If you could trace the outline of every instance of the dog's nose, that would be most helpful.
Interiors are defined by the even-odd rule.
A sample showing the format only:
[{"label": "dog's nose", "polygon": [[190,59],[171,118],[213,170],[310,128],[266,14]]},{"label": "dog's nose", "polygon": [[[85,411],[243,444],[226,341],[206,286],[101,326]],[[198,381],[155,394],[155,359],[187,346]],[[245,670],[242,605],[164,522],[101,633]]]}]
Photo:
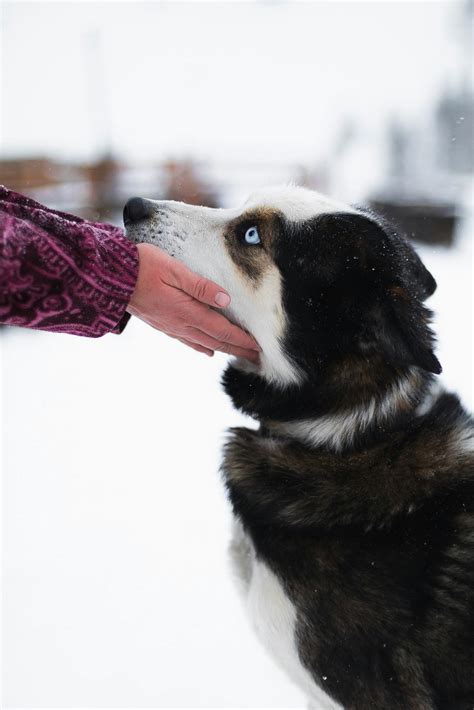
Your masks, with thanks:
[{"label": "dog's nose", "polygon": [[123,214],[123,220],[125,225],[137,222],[150,216],[152,212],[152,205],[149,201],[139,197],[133,197],[127,201],[124,207]]}]

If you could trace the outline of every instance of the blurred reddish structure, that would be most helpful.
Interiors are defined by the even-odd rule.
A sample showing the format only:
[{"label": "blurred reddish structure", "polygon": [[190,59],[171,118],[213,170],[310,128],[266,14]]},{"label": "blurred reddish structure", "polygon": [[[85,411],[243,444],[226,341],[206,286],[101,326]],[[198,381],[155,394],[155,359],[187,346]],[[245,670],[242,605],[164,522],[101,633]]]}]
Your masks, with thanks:
[{"label": "blurred reddish structure", "polygon": [[182,162],[170,160],[163,165],[164,171],[163,198],[165,199],[181,201],[196,205],[202,205],[210,207],[219,207],[219,202],[216,191],[199,175],[196,165],[190,161],[182,161]]},{"label": "blurred reddish structure", "polygon": [[80,169],[83,176],[89,186],[89,201],[90,207],[94,212],[94,218],[107,220],[117,207],[118,196],[117,195],[124,166],[116,160],[110,155],[105,155],[96,162],[83,165]]},{"label": "blurred reddish structure", "polygon": [[218,193],[204,177],[204,168],[189,160],[184,161],[172,160],[160,164],[144,166],[129,166],[117,160],[111,155],[104,155],[95,162],[85,163],[72,163],[58,162],[44,157],[6,160],[0,160],[0,184],[27,195],[54,208],[71,212],[90,219],[119,222],[124,203],[132,195],[147,195],[163,199],[170,199],[214,207],[219,205]]},{"label": "blurred reddish structure", "polygon": [[31,158],[4,160],[0,160],[0,176],[1,182],[11,189],[20,192],[44,186],[58,184],[65,180],[64,170],[63,166],[45,157],[33,157]]}]

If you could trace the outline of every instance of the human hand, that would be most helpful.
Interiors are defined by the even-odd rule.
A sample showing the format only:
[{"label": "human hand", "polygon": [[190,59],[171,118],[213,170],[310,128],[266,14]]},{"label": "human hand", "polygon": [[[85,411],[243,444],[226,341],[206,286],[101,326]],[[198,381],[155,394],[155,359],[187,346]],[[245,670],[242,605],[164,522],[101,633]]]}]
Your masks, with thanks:
[{"label": "human hand", "polygon": [[231,298],[223,289],[213,282],[191,271],[183,264],[154,245],[143,243],[137,245],[139,253],[139,272],[136,286],[127,308],[128,312],[140,318],[150,325],[196,350],[210,356],[219,351],[245,358],[258,364],[260,347],[251,336],[220,314],[208,307],[223,308],[229,305]]}]

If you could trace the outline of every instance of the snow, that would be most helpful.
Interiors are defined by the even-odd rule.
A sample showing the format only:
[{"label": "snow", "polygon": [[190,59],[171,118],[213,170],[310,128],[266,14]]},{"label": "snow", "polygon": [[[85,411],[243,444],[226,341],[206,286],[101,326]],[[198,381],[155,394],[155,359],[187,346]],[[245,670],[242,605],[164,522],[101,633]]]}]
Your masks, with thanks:
[{"label": "snow", "polygon": [[[219,380],[225,358],[207,359],[134,320],[122,335],[93,340],[14,329],[2,331],[4,423],[3,500],[4,706],[255,707],[305,707],[305,699],[266,655],[248,625],[227,565],[227,548],[230,532],[229,510],[219,478],[220,451],[226,428],[243,422],[220,389]],[[423,248],[419,251],[440,284],[431,304],[436,310],[440,358],[444,366],[443,381],[461,393],[466,404],[472,407],[471,290],[472,279],[471,224],[466,218],[457,249]]]},{"label": "snow", "polygon": [[11,329],[3,334],[4,470],[4,706],[303,707],[303,698],[266,656],[248,625],[228,569],[229,512],[218,475],[221,445],[226,427],[240,422],[218,385],[224,359],[208,360],[134,320],[122,336],[109,336],[97,341]]}]

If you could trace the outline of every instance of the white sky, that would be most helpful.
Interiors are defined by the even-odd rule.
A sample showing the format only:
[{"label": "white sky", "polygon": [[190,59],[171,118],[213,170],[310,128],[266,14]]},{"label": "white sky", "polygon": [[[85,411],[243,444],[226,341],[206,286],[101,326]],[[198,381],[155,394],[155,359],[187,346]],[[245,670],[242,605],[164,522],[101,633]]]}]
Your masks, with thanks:
[{"label": "white sky", "polygon": [[[172,2],[43,3],[5,2],[3,9],[3,146],[6,154],[47,154],[59,157],[87,157],[110,146],[117,154],[136,160],[188,155],[204,158],[301,160],[324,155],[344,117],[355,116],[367,132],[376,131],[393,112],[414,120],[425,112],[442,79],[454,80],[456,59],[453,2],[310,2],[192,3]],[[100,48],[92,46],[98,36]]]}]

